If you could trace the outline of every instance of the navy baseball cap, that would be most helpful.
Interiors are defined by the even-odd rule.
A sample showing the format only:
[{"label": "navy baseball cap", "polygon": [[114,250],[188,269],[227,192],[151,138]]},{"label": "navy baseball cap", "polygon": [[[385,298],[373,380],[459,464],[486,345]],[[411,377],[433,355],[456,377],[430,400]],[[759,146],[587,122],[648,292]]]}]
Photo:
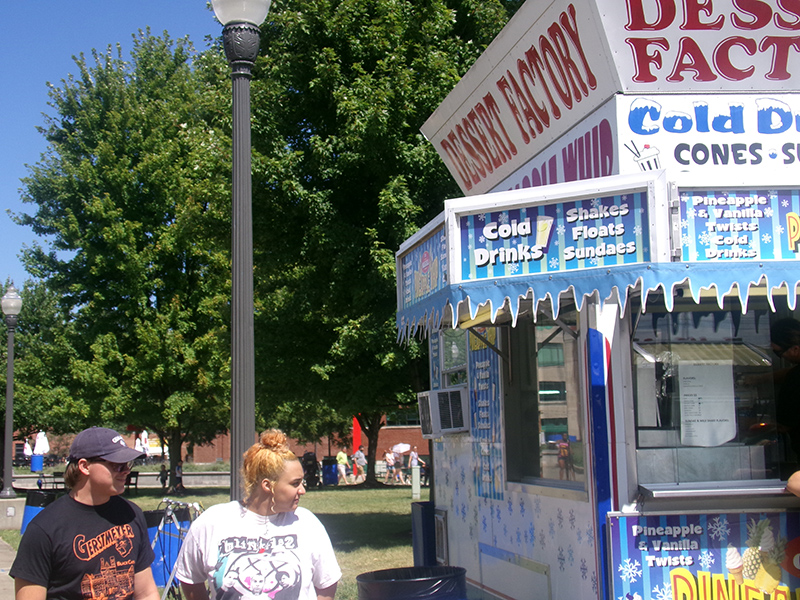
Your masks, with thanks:
[{"label": "navy baseball cap", "polygon": [[76,436],[70,448],[68,462],[77,461],[82,458],[99,458],[110,462],[123,463],[142,457],[144,453],[129,447],[121,435],[111,429],[99,427],[92,427],[81,432]]}]

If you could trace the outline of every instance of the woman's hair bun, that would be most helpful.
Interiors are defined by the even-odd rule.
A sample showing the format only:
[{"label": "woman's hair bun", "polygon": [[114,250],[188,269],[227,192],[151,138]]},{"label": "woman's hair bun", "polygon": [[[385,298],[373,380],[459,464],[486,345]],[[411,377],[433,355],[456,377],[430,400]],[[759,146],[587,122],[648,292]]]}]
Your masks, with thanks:
[{"label": "woman's hair bun", "polygon": [[263,432],[260,437],[260,444],[266,449],[276,452],[280,452],[288,449],[287,441],[287,437],[282,431],[275,429],[270,429]]}]

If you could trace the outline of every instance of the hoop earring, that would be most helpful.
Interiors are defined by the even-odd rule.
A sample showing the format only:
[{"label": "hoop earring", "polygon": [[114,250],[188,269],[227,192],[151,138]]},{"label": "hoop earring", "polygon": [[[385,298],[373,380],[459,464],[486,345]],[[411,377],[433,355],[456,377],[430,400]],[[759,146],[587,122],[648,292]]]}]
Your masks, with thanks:
[{"label": "hoop earring", "polygon": [[274,496],[270,496],[270,501],[269,514],[276,514],[274,508],[275,510],[275,503]]}]

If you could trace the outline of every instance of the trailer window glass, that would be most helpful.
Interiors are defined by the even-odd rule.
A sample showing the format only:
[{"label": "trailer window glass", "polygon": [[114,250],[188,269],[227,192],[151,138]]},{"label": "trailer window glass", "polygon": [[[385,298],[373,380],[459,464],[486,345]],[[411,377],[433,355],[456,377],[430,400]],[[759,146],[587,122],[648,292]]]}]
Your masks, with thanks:
[{"label": "trailer window glass", "polygon": [[555,320],[548,306],[542,306],[535,322],[521,318],[504,338],[508,367],[505,371],[504,399],[507,471],[509,481],[543,485],[558,485],[582,488],[585,480],[584,445],[582,423],[578,349],[578,315],[573,306],[563,308]]},{"label": "trailer window glass", "polygon": [[[795,469],[798,457],[793,446],[800,447],[800,413],[797,402],[800,398],[800,348],[787,348],[782,360],[771,345],[770,328],[781,319],[791,315],[786,307],[774,313],[763,297],[754,296],[744,315],[737,298],[726,299],[721,308],[713,297],[696,303],[690,298],[678,297],[672,312],[667,311],[661,296],[649,299],[644,314],[634,301],[632,350],[634,402],[636,430],[637,477],[640,484],[677,483],[773,479],[784,478]],[[797,363],[789,362],[797,351]]]}]

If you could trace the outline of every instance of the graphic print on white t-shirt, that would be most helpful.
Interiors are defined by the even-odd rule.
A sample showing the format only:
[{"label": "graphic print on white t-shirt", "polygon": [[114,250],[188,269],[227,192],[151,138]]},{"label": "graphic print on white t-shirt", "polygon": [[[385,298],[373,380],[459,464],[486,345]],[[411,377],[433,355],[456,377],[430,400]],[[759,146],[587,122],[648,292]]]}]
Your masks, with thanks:
[{"label": "graphic print on white t-shirt", "polygon": [[219,590],[216,600],[237,600],[241,598],[268,598],[274,600],[298,600],[302,586],[302,578],[299,559],[295,551],[297,547],[297,536],[293,534],[266,539],[237,536],[223,539],[219,546],[219,559],[214,571],[215,587]]}]

